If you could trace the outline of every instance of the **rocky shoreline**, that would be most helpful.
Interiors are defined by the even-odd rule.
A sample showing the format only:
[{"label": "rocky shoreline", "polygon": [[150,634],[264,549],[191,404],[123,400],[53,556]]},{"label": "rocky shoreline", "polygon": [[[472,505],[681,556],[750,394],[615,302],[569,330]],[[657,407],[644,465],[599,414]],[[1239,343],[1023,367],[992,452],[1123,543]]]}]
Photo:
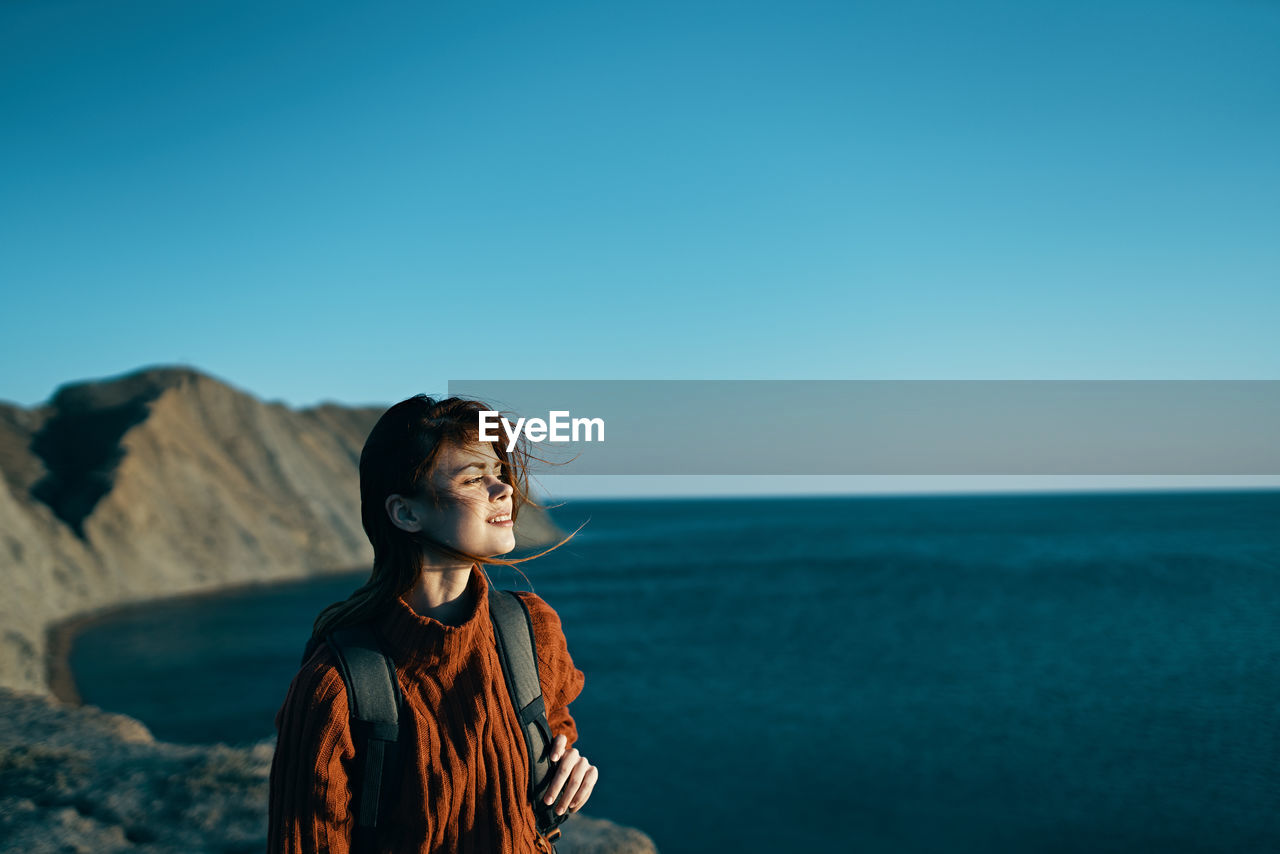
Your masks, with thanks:
[{"label": "rocky shoreline", "polygon": [[54,698],[67,705],[80,706],[82,702],[70,664],[70,654],[75,639],[84,631],[116,611],[114,608],[77,616],[54,624],[47,629],[45,651],[48,691]]}]

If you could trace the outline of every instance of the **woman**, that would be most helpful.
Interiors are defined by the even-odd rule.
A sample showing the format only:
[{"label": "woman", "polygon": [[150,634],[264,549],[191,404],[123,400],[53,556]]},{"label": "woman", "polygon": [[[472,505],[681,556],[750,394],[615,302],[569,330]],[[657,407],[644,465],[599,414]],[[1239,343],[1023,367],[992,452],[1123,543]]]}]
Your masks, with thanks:
[{"label": "woman", "polygon": [[[515,548],[513,524],[525,497],[525,453],[507,451],[507,442],[477,443],[478,412],[489,408],[478,402],[454,398],[437,401],[421,394],[397,404],[382,415],[366,441],[360,460],[361,520],[375,551],[371,579],[346,600],[327,607],[316,620],[313,637],[319,641],[338,628],[371,622],[383,649],[392,657],[402,697],[400,745],[409,745],[378,827],[378,851],[552,853],[555,847],[539,832],[528,793],[529,759],[522,732],[506,690],[488,612],[488,583],[480,564],[513,562],[494,558]],[[354,822],[352,783],[357,766],[345,689],[332,648],[321,641],[294,679],[276,721],[279,738],[270,778],[269,850],[273,852],[349,852]],[[572,663],[557,614],[536,594],[519,592],[533,624],[540,684],[554,741],[550,758],[555,765],[544,800],[560,815],[578,810],[591,794],[599,773],[576,749],[577,728],[566,707],[580,693],[585,677]]]}]

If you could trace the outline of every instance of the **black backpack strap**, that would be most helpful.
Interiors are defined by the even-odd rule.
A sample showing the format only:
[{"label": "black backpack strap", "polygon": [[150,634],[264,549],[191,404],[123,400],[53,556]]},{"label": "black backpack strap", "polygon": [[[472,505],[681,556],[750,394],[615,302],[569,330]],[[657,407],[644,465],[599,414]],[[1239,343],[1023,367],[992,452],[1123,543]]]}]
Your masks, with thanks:
[{"label": "black backpack strap", "polygon": [[337,664],[347,690],[352,734],[356,757],[362,760],[357,777],[353,782],[353,801],[356,811],[351,850],[355,854],[375,851],[375,835],[381,807],[393,787],[399,764],[399,710],[402,700],[393,662],[382,648],[371,625],[357,625],[336,630],[327,639],[337,658]]},{"label": "black backpack strap", "polygon": [[550,749],[553,741],[538,676],[536,648],[531,618],[524,602],[514,592],[499,590],[489,585],[489,609],[508,692],[523,732],[530,761],[529,796],[533,805],[539,831],[546,834],[567,819],[568,813],[556,816],[553,805],[542,804],[541,797],[550,781],[553,765],[550,760]]}]

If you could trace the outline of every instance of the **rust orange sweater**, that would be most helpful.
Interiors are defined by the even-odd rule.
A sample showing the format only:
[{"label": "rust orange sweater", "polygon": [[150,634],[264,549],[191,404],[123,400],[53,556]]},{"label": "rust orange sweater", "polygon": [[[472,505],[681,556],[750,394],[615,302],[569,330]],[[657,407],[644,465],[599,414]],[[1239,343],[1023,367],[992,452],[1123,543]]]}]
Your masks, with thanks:
[{"label": "rust orange sweater", "polygon": [[[467,587],[476,606],[462,625],[450,626],[415,613],[402,599],[396,603],[378,630],[394,661],[408,712],[401,715],[402,738],[415,747],[404,759],[396,801],[379,827],[380,851],[525,854],[545,851],[528,796],[528,756],[518,722],[507,695],[489,616],[486,575],[474,567]],[[355,767],[345,688],[328,644],[322,644],[294,678],[276,721],[279,738],[270,776],[269,852],[347,854],[354,820],[349,778]],[[536,594],[519,592],[531,614],[537,648],[539,675],[553,735],[565,734],[571,746],[579,735],[566,706],[582,691],[584,676],[571,660],[557,614]]]}]

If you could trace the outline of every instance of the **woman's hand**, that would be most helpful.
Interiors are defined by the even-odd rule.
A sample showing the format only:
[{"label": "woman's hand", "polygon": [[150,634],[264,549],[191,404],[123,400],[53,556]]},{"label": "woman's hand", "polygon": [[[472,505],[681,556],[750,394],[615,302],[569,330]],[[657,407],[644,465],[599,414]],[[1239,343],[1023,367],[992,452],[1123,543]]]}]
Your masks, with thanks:
[{"label": "woman's hand", "polygon": [[567,737],[562,734],[556,737],[551,750],[551,761],[559,762],[544,795],[543,802],[549,805],[558,801],[555,812],[563,815],[566,811],[575,812],[586,803],[598,778],[598,769],[574,748],[566,749]]}]

